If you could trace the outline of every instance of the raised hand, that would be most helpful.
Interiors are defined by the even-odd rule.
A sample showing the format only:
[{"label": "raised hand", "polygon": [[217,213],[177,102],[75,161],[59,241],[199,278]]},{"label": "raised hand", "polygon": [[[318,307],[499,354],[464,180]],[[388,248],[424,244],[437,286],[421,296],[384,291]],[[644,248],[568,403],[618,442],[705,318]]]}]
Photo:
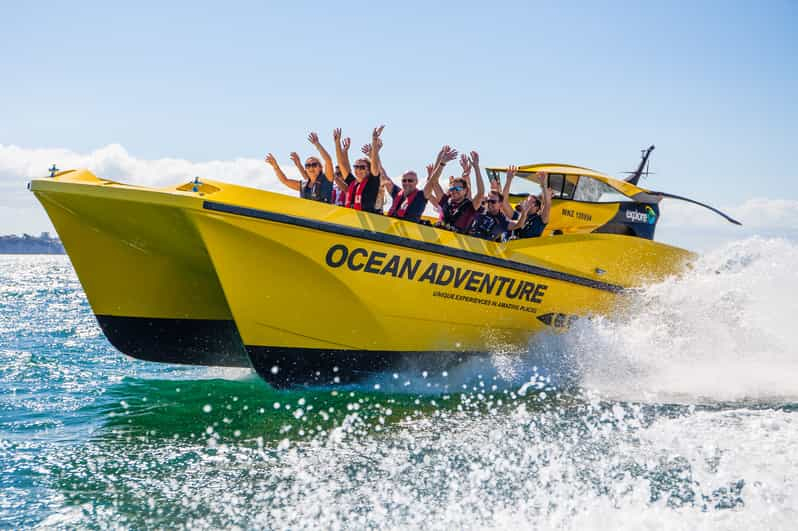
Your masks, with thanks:
[{"label": "raised hand", "polygon": [[546,187],[546,183],[548,176],[547,172],[542,171],[538,171],[536,174],[538,181],[541,185],[541,186]]},{"label": "raised hand", "polygon": [[272,166],[275,170],[278,166],[278,162],[276,160],[276,159],[272,153],[268,153],[264,160],[268,164]]},{"label": "raised hand", "polygon": [[475,151],[471,151],[470,155],[470,159],[472,166],[479,166],[479,154]]},{"label": "raised hand", "polygon": [[297,166],[301,165],[300,157],[299,156],[297,152],[291,152],[290,154],[290,158]]},{"label": "raised hand", "polygon": [[471,164],[466,154],[462,154],[460,157],[460,164],[463,170],[463,175],[465,175],[470,174],[471,168]]},{"label": "raised hand", "polygon": [[452,148],[448,145],[444,145],[439,154],[439,161],[445,164],[446,163],[456,159],[458,154],[456,150]]},{"label": "raised hand", "polygon": [[342,143],[342,147],[343,151],[348,152],[349,148],[350,150],[351,141],[350,137],[347,137],[343,139]]},{"label": "raised hand", "polygon": [[317,133],[315,132],[311,132],[308,136],[308,140],[312,145],[317,146],[319,145],[319,138]]},{"label": "raised hand", "polygon": [[426,165],[427,175],[427,179],[431,178],[435,168],[435,165],[431,164],[427,164],[429,165]]},{"label": "raised hand", "polygon": [[528,212],[530,209],[532,205],[532,201],[528,196],[528,198],[524,200],[521,204],[521,211],[524,212]]},{"label": "raised hand", "polygon": [[517,166],[513,165],[509,165],[507,171],[507,179],[509,180],[513,178],[517,172],[518,170]]},{"label": "raised hand", "polygon": [[385,125],[380,125],[373,130],[372,137],[372,141],[376,141],[379,140],[381,134],[385,127]]},{"label": "raised hand", "polygon": [[341,128],[335,128],[333,131],[333,138],[336,143],[340,142],[342,134],[342,132]]},{"label": "raised hand", "polygon": [[361,148],[361,152],[367,156],[369,156],[371,152],[371,148],[372,148],[371,144],[364,144]]}]

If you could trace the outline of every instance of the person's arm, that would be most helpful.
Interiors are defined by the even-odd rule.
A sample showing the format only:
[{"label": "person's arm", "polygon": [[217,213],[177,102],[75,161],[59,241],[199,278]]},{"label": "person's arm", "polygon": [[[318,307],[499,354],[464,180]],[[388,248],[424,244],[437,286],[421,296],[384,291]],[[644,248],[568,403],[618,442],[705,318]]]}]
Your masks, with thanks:
[{"label": "person's arm", "polygon": [[504,200],[502,203],[502,209],[504,213],[508,218],[512,218],[514,213],[512,205],[510,204],[509,197],[510,186],[513,179],[517,171],[517,167],[513,165],[508,166],[506,181],[502,193]]},{"label": "person's arm", "polygon": [[395,184],[391,178],[387,175],[383,167],[381,167],[380,180],[381,178],[381,184],[390,195],[393,195],[392,192],[394,188]]},{"label": "person's arm", "polygon": [[[380,172],[379,174],[382,186],[386,186],[386,179],[392,185],[394,184],[388,175],[384,167],[380,161]],[[364,144],[361,148],[361,152],[371,161],[371,156],[372,146],[369,142],[368,144]],[[392,186],[388,186],[386,189],[390,192],[392,190]]]},{"label": "person's arm", "polygon": [[[433,193],[437,194],[436,197],[440,200],[444,195],[446,193],[440,183],[439,178],[434,180],[433,189]],[[432,166],[432,172],[434,172],[437,167],[440,160],[443,155],[443,151],[441,151],[436,158],[435,162]]]},{"label": "person's arm", "polygon": [[540,180],[542,191],[542,211],[540,215],[542,222],[546,224],[549,223],[552,200],[552,191],[548,185],[548,174],[545,172],[538,172],[537,174]]},{"label": "person's arm", "polygon": [[344,178],[351,174],[351,168],[349,160],[348,151],[350,144],[349,138],[342,138],[342,132],[340,128],[336,128],[333,133],[333,137],[335,145],[336,157],[337,163]]},{"label": "person's arm", "polygon": [[[432,184],[432,192],[435,197],[440,198],[442,197],[444,193],[443,189],[440,185],[439,181],[437,181]],[[429,164],[426,166],[427,174],[427,180],[425,183],[425,189],[430,180],[432,175],[436,167],[437,163],[435,164]]]},{"label": "person's arm", "polygon": [[344,179],[351,174],[351,167],[349,163],[348,151],[351,143],[349,138],[341,138],[341,128],[335,128],[333,134],[337,162],[343,177],[334,176],[334,182],[342,192],[348,192],[348,186]]},{"label": "person's arm", "polygon": [[521,213],[517,220],[509,220],[508,226],[508,230],[513,230],[519,227],[523,227],[523,226],[526,221],[528,213],[530,207],[529,198],[522,203]]},{"label": "person's arm", "polygon": [[424,194],[426,199],[435,206],[438,206],[443,194],[436,197],[435,193],[440,187],[438,181],[446,163],[457,158],[457,151],[445,144],[441,150],[438,155],[435,166],[424,188]]},{"label": "person's arm", "polygon": [[334,168],[332,159],[330,155],[327,151],[321,144],[317,133],[311,132],[308,137],[309,142],[316,147],[324,163],[324,174],[330,179],[334,179]]},{"label": "person's arm", "polygon": [[472,203],[475,209],[479,209],[480,206],[485,194],[485,189],[479,166],[479,156],[476,151],[472,151],[470,161],[475,173],[475,177],[477,186],[477,194],[472,198]]},{"label": "person's arm", "polygon": [[301,187],[301,182],[295,179],[290,179],[286,177],[272,153],[268,153],[264,160],[268,164],[272,167],[276,175],[282,184],[293,190],[299,191]]},{"label": "person's arm", "polygon": [[289,155],[291,159],[294,163],[303,180],[308,181],[309,177],[307,173],[297,152],[293,152]]},{"label": "person's arm", "polygon": [[471,164],[469,160],[467,155],[465,153],[460,156],[460,163],[462,170],[461,178],[464,179],[467,185],[466,187],[467,193],[467,198],[470,199],[472,192],[471,180],[470,176],[471,170]]},{"label": "person's arm", "polygon": [[372,137],[370,159],[370,170],[372,175],[381,175],[381,162],[379,154],[382,147],[383,143],[380,137],[385,126],[381,125],[373,130]]}]

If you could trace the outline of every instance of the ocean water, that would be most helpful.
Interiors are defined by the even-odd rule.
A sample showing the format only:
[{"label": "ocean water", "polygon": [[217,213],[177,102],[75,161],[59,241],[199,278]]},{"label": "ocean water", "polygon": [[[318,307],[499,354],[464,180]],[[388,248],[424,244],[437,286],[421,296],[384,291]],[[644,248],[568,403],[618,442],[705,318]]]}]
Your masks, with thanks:
[{"label": "ocean water", "polygon": [[567,335],[538,337],[522,355],[497,349],[489,361],[467,364],[445,374],[382,374],[359,386],[276,392],[248,371],[169,366],[131,360],[115,351],[102,336],[67,257],[0,257],[0,526],[10,528],[146,528],[655,529],[794,529],[798,514],[798,246],[785,240],[751,238],[708,252],[684,275],[633,293],[613,318],[582,319]]}]

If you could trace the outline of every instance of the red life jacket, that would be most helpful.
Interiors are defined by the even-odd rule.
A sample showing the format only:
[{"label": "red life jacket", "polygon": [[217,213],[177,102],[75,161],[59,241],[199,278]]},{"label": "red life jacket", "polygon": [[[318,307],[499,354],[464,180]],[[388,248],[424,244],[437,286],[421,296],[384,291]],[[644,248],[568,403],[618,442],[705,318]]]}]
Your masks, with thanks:
[{"label": "red life jacket", "polygon": [[349,185],[347,193],[346,204],[346,208],[353,208],[357,210],[362,210],[362,195],[371,176],[368,176],[359,182],[355,180]]},{"label": "red life jacket", "polygon": [[468,229],[476,213],[471,200],[465,197],[458,205],[453,205],[450,196],[446,195],[446,199],[441,206],[441,221],[447,225],[451,226],[458,232],[465,233]]},{"label": "red life jacket", "polygon": [[404,190],[399,191],[395,197],[392,207],[389,211],[388,215],[392,217],[404,218],[407,210],[414,200],[419,191],[417,188],[405,199]]}]

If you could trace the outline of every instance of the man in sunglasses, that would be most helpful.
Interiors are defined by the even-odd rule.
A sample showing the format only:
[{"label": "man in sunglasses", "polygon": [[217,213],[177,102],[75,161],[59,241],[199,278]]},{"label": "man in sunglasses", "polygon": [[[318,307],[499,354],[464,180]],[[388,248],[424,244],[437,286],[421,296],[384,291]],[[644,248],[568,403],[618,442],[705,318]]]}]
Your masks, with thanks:
[{"label": "man in sunglasses", "polygon": [[484,197],[484,184],[481,177],[479,167],[479,157],[476,151],[472,151],[469,160],[470,165],[476,173],[477,193],[469,199],[468,182],[463,177],[451,180],[447,192],[444,193],[439,183],[439,179],[446,163],[457,158],[457,151],[447,145],[442,148],[436,161],[435,169],[425,185],[424,192],[428,201],[440,209],[441,214],[439,226],[461,233],[467,233],[473,219]]},{"label": "man in sunglasses", "polygon": [[328,153],[321,145],[317,134],[313,132],[308,135],[308,140],[318,149],[325,162],[325,171],[322,171],[321,161],[316,157],[308,157],[303,166],[297,153],[293,151],[289,156],[296,166],[303,180],[290,179],[286,177],[273,154],[269,153],[264,160],[274,169],[279,180],[288,187],[299,192],[301,198],[327,203],[332,203],[333,184],[328,175],[333,175],[332,160]]},{"label": "man in sunglasses", "polygon": [[336,185],[346,192],[345,207],[368,212],[378,212],[376,204],[380,188],[380,166],[379,151],[382,145],[381,135],[384,125],[374,129],[372,136],[371,158],[360,158],[355,161],[354,165],[350,166],[348,151],[351,144],[349,137],[342,140],[340,128],[335,129],[333,135],[336,148],[336,158],[342,174],[347,176],[342,179],[336,179]]},{"label": "man in sunglasses", "polygon": [[402,219],[414,222],[419,222],[427,204],[427,200],[423,192],[417,188],[418,177],[415,171],[407,171],[402,174],[401,179],[401,188],[398,186],[382,171],[382,183],[386,192],[394,199],[388,212],[388,216]]},{"label": "man in sunglasses", "polygon": [[518,227],[522,227],[526,220],[527,213],[529,209],[528,203],[523,207],[519,217],[515,220],[509,221],[502,211],[504,200],[504,195],[500,192],[492,190],[486,200],[486,207],[484,211],[477,214],[474,219],[469,229],[469,234],[476,237],[493,241],[506,241],[508,232]]}]

